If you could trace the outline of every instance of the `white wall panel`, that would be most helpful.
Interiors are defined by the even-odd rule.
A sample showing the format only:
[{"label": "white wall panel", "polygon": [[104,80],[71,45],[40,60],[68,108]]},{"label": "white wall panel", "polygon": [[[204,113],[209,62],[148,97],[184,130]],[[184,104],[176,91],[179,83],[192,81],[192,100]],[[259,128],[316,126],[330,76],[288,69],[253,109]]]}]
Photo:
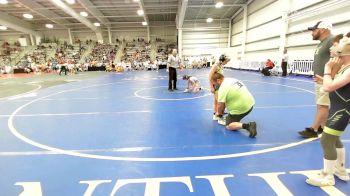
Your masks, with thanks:
[{"label": "white wall panel", "polygon": [[[199,53],[203,52],[207,52],[210,50],[214,50],[218,48],[223,48],[227,47],[228,41],[228,35],[229,21],[225,20],[225,22],[221,21],[217,21],[210,24],[206,23],[190,23],[188,22],[184,24],[183,29],[184,27],[183,34],[183,55],[188,56],[193,55],[193,52],[198,53],[195,55],[200,55]],[[219,28],[213,28],[217,26]]]},{"label": "white wall panel", "polygon": [[246,45],[246,51],[248,52],[250,51],[261,50],[275,48],[279,48],[279,40],[278,38],[276,39],[267,40],[251,43]]},{"label": "white wall panel", "polygon": [[274,21],[258,27],[247,31],[247,42],[256,41],[254,40],[259,40],[276,36],[279,36],[280,34],[280,29],[282,28],[281,23],[282,25],[282,20],[280,19],[275,21]]},{"label": "white wall panel", "polygon": [[242,44],[242,33],[232,36],[231,41],[232,45]]},{"label": "white wall panel", "polygon": [[295,19],[290,21],[289,29],[288,32],[293,32],[306,31],[308,26],[313,26],[318,21],[327,19],[326,20],[335,24],[341,22],[348,21],[350,26],[349,14],[350,16],[350,0],[349,3],[340,6],[334,9],[325,10],[322,14],[310,14],[300,18]]},{"label": "white wall panel", "polygon": [[260,9],[265,6],[275,1],[276,0],[254,0],[248,7],[248,15],[252,13],[253,12],[258,11],[256,10]]},{"label": "white wall panel", "polygon": [[[277,18],[281,16],[282,13],[281,4],[282,6],[281,1],[277,1],[273,3],[262,9],[261,9],[254,13],[248,16],[248,29],[252,27],[254,27],[258,25],[266,22]],[[261,2],[263,2],[262,0]]]},{"label": "white wall panel", "polygon": [[290,5],[291,11],[299,10],[306,7],[316,3],[322,2],[324,0],[288,0],[290,1]]},{"label": "white wall panel", "polygon": [[[291,60],[305,60],[312,59],[316,44],[320,41],[312,41],[311,31],[307,31],[307,27],[312,26],[318,21],[325,19],[334,24],[333,34],[345,33],[349,31],[350,21],[350,1],[346,1],[340,4],[329,6],[327,5],[333,1],[315,0],[289,0],[292,15],[298,13],[297,17],[289,20],[289,25],[287,33],[286,44],[288,51]],[[282,7],[284,0],[278,0],[276,3],[275,0],[256,0],[248,6],[248,28],[258,26],[247,31],[247,41],[245,58],[249,60],[251,59],[255,60],[259,59],[263,60],[267,58],[271,58],[274,60],[278,60],[278,49],[280,46],[280,31],[282,23],[281,19],[274,20],[282,15],[283,8]],[[232,34],[238,33],[241,29],[240,19],[235,18],[236,23],[233,24]],[[241,43],[241,34],[231,36],[231,45],[236,45]],[[239,47],[234,47],[234,49],[229,49],[234,53],[238,54],[241,51],[237,49]],[[318,9],[316,12],[305,12],[305,11]],[[262,40],[270,37],[277,37],[273,39]],[[329,7],[321,8],[325,4]],[[272,20],[273,22],[265,23]],[[293,12],[293,11],[298,10],[300,11]],[[266,24],[259,26],[264,23]],[[306,13],[302,15],[301,13]]]},{"label": "white wall panel", "polygon": [[315,48],[317,48],[314,46],[303,46],[305,47],[288,48],[288,52],[289,58],[290,61],[297,60],[313,60]]},{"label": "white wall panel", "polygon": [[187,32],[186,34],[186,38],[183,38],[184,41],[190,39],[190,40],[194,39],[198,39],[199,34],[200,34],[200,38],[202,39],[206,39],[221,38],[223,39],[227,37],[226,31],[224,32],[222,32],[218,34],[217,31],[211,32],[210,31],[205,33],[197,32],[191,32],[193,33]]},{"label": "white wall panel", "polygon": [[266,51],[258,51],[251,53],[246,51],[245,58],[252,61],[266,61],[268,59],[272,59],[270,60],[274,61],[278,60],[278,50],[268,50]]},{"label": "white wall panel", "polygon": [[222,44],[224,44],[226,43],[227,46],[227,40],[226,40],[223,38],[219,38],[215,39],[189,39],[183,40],[183,44],[185,45],[192,44],[215,44],[223,42]]},{"label": "white wall panel", "polygon": [[243,22],[243,20],[239,20],[241,21],[238,21],[232,25],[232,34],[235,34],[239,32],[242,32]]}]

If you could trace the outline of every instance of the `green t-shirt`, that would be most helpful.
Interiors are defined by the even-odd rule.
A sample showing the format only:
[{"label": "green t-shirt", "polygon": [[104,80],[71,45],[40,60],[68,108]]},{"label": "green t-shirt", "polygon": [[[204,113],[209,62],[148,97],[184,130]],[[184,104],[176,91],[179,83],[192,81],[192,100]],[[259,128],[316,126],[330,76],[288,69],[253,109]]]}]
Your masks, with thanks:
[{"label": "green t-shirt", "polygon": [[220,86],[219,90],[218,91],[218,102],[225,103],[225,105],[230,114],[235,115],[237,115],[242,114],[247,112],[254,106],[255,102],[254,98],[245,85],[240,81],[236,79],[232,78],[224,78],[224,80]]},{"label": "green t-shirt", "polygon": [[325,64],[329,61],[330,57],[330,48],[333,44],[334,37],[335,36],[331,35],[326,38],[326,39],[322,41],[318,44],[314,54],[313,70],[315,75],[317,74],[318,75],[323,76]]}]

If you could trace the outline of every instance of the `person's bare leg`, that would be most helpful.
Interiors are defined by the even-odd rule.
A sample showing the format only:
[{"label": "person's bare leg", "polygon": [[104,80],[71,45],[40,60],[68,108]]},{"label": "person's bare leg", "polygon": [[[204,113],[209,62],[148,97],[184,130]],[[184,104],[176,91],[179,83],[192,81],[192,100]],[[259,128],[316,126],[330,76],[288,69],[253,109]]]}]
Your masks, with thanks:
[{"label": "person's bare leg", "polygon": [[312,126],[313,129],[317,132],[317,131],[320,126],[323,127],[324,127],[325,124],[328,116],[329,107],[327,106],[321,105],[317,105],[317,109],[316,114],[313,125]]},{"label": "person's bare leg", "polygon": [[226,129],[231,130],[238,130],[243,128],[243,123],[239,122],[234,122],[230,123],[230,124],[226,126]]}]

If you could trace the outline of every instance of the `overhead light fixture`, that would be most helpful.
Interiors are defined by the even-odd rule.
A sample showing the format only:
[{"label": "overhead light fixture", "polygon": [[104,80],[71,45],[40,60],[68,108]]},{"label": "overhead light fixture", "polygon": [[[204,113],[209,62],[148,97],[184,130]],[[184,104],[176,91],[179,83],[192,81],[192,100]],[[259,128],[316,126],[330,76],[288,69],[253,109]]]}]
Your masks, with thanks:
[{"label": "overhead light fixture", "polygon": [[23,14],[23,17],[28,19],[32,19],[33,17],[33,15],[29,14]]},{"label": "overhead light fixture", "polygon": [[137,14],[141,16],[144,15],[144,11],[143,10],[139,10],[138,9]]},{"label": "overhead light fixture", "polygon": [[88,15],[88,13],[83,11],[84,12],[80,12],[80,15],[84,17],[87,17]]},{"label": "overhead light fixture", "polygon": [[47,24],[44,26],[50,29],[52,29],[54,26],[51,24]]},{"label": "overhead light fixture", "polygon": [[205,21],[208,23],[211,23],[213,20],[213,18],[209,18]]},{"label": "overhead light fixture", "polygon": [[93,24],[95,25],[93,26],[99,27],[100,25],[101,24],[97,22]]},{"label": "overhead light fixture", "polygon": [[148,23],[146,22],[142,22],[143,27],[144,26],[148,25]]},{"label": "overhead light fixture", "polygon": [[69,4],[75,4],[75,0],[67,0],[65,1]]},{"label": "overhead light fixture", "polygon": [[217,2],[215,6],[217,8],[221,8],[223,6],[223,2]]},{"label": "overhead light fixture", "polygon": [[0,26],[0,30],[6,30],[9,29],[5,26]]},{"label": "overhead light fixture", "polygon": [[139,0],[133,0],[133,2],[139,2]]},{"label": "overhead light fixture", "polygon": [[8,4],[8,0],[0,0],[0,4],[4,4],[2,5]]}]

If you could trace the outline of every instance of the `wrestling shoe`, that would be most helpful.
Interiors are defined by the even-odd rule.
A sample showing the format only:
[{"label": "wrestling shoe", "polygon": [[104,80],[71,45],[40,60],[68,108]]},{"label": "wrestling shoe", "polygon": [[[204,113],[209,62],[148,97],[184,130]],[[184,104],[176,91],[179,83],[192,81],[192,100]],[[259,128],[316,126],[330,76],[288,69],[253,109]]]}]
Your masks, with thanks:
[{"label": "wrestling shoe", "polygon": [[218,119],[218,124],[226,126],[226,119],[223,117]]},{"label": "wrestling shoe", "polygon": [[314,177],[308,178],[305,182],[311,185],[320,187],[327,186],[331,186],[335,185],[335,181],[334,176],[329,174],[323,172],[323,171]]},{"label": "wrestling shoe", "polygon": [[350,179],[349,175],[344,167],[340,168],[336,167],[335,166],[334,175],[340,179],[340,180],[345,181],[350,181]]},{"label": "wrestling shoe", "polygon": [[302,136],[300,137],[307,138],[314,138],[318,137],[318,134],[315,132],[313,128],[305,128],[305,130],[297,132]]},{"label": "wrestling shoe", "polygon": [[250,138],[254,138],[257,134],[256,125],[257,127],[256,122],[249,122],[249,126],[248,131],[250,133],[249,136]]}]

